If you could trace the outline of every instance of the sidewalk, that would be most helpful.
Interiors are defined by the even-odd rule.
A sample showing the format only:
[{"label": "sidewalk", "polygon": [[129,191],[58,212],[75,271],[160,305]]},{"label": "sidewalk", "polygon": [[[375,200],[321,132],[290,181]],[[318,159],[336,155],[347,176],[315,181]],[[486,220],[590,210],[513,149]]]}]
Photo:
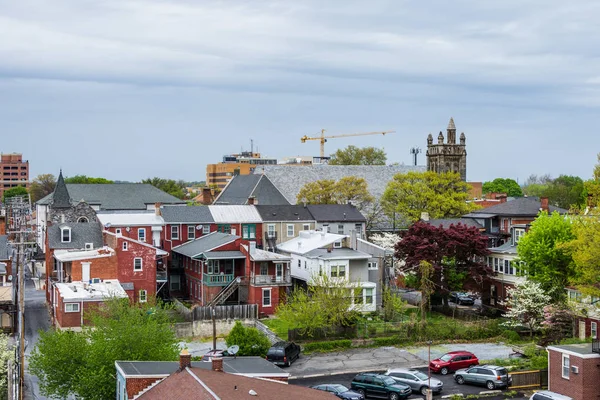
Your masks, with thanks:
[{"label": "sidewalk", "polygon": [[[425,346],[402,348],[391,347],[369,348],[357,348],[339,352],[327,353],[318,353],[307,355],[303,355],[289,367],[285,370],[290,373],[292,379],[298,379],[321,376],[372,371],[383,371],[390,368],[427,367],[429,348]],[[431,359],[434,359],[450,351],[459,350],[467,350],[473,352],[481,359],[508,358],[512,350],[509,346],[492,343],[478,343],[476,344],[458,344],[436,345],[431,347]]]}]

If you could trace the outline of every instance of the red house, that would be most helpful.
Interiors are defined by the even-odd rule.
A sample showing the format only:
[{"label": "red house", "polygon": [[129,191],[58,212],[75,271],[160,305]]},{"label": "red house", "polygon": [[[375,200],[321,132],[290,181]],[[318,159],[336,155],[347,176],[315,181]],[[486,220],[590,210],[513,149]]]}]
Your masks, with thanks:
[{"label": "red house", "polygon": [[258,248],[263,248],[262,218],[254,205],[210,205],[208,208],[216,225],[216,230],[219,232],[236,235],[240,236],[244,241],[255,241]]},{"label": "red house", "polygon": [[569,345],[549,346],[547,349],[549,357],[548,380],[549,390],[572,398],[575,400],[589,400],[598,398],[598,382],[600,379],[600,343],[597,339],[590,343]]},{"label": "red house", "polygon": [[165,206],[160,209],[160,213],[165,225],[165,228],[162,235],[162,248],[169,252],[175,247],[191,240],[194,240],[217,230],[208,207],[204,206],[189,206],[185,207],[177,206]]}]

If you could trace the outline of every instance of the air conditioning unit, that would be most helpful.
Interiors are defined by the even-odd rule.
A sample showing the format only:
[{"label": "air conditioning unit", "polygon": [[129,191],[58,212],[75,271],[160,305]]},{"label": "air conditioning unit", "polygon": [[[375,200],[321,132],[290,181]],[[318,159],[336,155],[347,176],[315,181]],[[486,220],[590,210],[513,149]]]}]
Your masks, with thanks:
[{"label": "air conditioning unit", "polygon": [[196,230],[200,230],[204,227],[201,225],[197,225],[196,228]]},{"label": "air conditioning unit", "polygon": [[101,283],[101,279],[99,278],[93,278],[92,280],[91,278],[91,283],[92,283],[96,284]]},{"label": "air conditioning unit", "polygon": [[579,373],[579,369],[578,366],[571,366],[571,370],[574,374],[578,374]]},{"label": "air conditioning unit", "polygon": [[85,243],[85,250],[89,250],[93,249],[93,243]]}]

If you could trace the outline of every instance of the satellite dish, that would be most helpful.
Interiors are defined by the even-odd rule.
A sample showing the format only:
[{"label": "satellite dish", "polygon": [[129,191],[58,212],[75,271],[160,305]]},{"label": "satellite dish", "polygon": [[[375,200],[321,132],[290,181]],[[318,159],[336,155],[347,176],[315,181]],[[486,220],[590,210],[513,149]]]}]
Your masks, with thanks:
[{"label": "satellite dish", "polygon": [[227,353],[231,356],[235,356],[239,351],[239,346],[237,345],[232,345],[227,349]]}]

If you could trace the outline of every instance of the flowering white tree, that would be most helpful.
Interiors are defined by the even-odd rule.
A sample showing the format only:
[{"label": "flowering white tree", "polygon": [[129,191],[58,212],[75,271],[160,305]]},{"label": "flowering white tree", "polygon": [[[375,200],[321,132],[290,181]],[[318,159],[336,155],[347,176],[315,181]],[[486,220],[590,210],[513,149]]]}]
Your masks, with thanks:
[{"label": "flowering white tree", "polygon": [[8,360],[14,360],[14,350],[13,346],[9,344],[9,337],[6,335],[0,333],[0,398],[7,398],[7,384]]},{"label": "flowering white tree", "polygon": [[515,287],[508,289],[508,296],[507,300],[501,304],[508,306],[508,310],[503,316],[509,320],[503,324],[510,327],[525,326],[529,328],[530,332],[530,336],[533,336],[533,332],[540,329],[545,318],[544,311],[544,307],[550,304],[551,300],[550,296],[546,294],[539,283],[530,280],[517,283]]},{"label": "flowering white tree", "polygon": [[[397,234],[386,232],[375,234],[370,237],[369,241],[374,244],[392,252],[392,254],[395,250],[395,246],[400,240],[400,236]],[[401,264],[401,260],[394,259],[394,268],[397,269]]]}]

